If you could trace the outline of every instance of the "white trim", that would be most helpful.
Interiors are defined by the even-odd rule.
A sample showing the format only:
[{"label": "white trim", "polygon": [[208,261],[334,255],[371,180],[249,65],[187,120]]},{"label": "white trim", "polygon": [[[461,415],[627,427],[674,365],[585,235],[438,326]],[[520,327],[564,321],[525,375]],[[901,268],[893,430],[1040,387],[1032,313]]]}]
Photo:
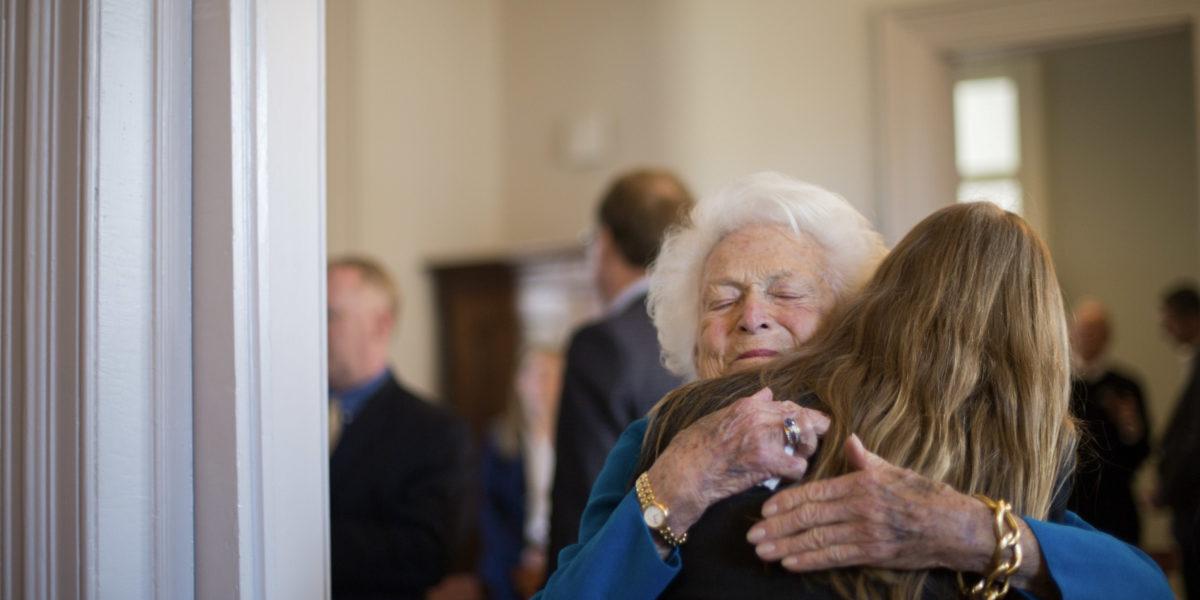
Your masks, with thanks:
[{"label": "white trim", "polygon": [[81,598],[94,598],[101,579],[99,560],[99,500],[98,469],[92,464],[100,454],[96,404],[99,397],[99,278],[99,157],[99,92],[100,18],[101,8],[97,2],[88,2],[86,8],[86,25],[84,29],[84,113],[81,175],[85,182],[80,225],[82,246],[81,273],[82,286],[80,315],[82,335],[81,349],[82,363],[80,394],[81,453],[87,467],[80,473],[82,506],[80,521],[83,543],[80,555],[82,586]]},{"label": "white trim", "polygon": [[154,3],[154,118],[153,285],[154,303],[152,369],[154,376],[152,413],[155,426],[152,451],[155,508],[161,513],[154,523],[154,595],[158,598],[188,598],[194,594],[194,561],[193,478],[192,467],[191,239],[191,1],[186,0]]},{"label": "white trim", "polygon": [[[1200,112],[1200,43],[1200,8],[1194,0],[991,0],[941,3],[929,6],[881,12],[876,21],[876,76],[879,152],[876,163],[879,183],[878,206],[882,230],[890,241],[895,241],[925,215],[953,200],[953,145],[948,62],[955,56],[984,54],[1043,47],[1085,40],[1187,26],[1192,28],[1197,108]],[[1200,145],[1200,126],[1196,138]]]},{"label": "white trim", "polygon": [[[0,556],[0,595],[6,598],[72,598],[191,597],[194,584],[191,559],[191,378],[190,343],[190,261],[189,54],[190,8],[187,3],[134,0],[51,1],[5,3],[3,135],[3,244],[0,328],[0,381],[4,382],[0,442],[4,453],[0,507],[4,528]],[[24,94],[25,104],[12,103],[13,94]]]},{"label": "white trim", "polygon": [[258,282],[249,278],[258,245],[254,186],[246,184],[255,181],[253,143],[253,105],[247,106],[245,87],[252,86],[254,73],[245,63],[245,48],[252,44],[249,12],[254,3],[198,0],[195,13],[193,47],[193,163],[198,176],[193,179],[193,239],[194,281],[205,284],[193,286],[194,328],[205,333],[193,338],[195,378],[195,447],[196,591],[199,598],[261,597],[260,572],[252,560],[261,548],[261,521],[257,505],[258,469],[257,446],[250,439],[258,431],[257,408],[261,395],[256,385],[257,313],[252,303]]},{"label": "white trim", "polygon": [[192,480],[191,423],[190,308],[186,283],[190,278],[188,223],[190,189],[187,32],[191,25],[187,4],[132,0],[99,0],[88,3],[92,17],[87,118],[90,140],[87,158],[94,211],[85,226],[91,277],[87,329],[91,390],[85,401],[88,447],[89,556],[85,568],[94,575],[85,591],[94,597],[189,597],[194,584],[189,552],[193,527],[190,506]]},{"label": "white trim", "polygon": [[83,206],[78,158],[81,150],[83,10],[75,3],[49,1],[41,3],[5,3],[0,9],[3,14],[3,73],[0,138],[0,235],[3,245],[0,267],[0,381],[4,408],[0,412],[0,537],[0,594],[7,598],[79,597],[81,585],[77,556],[82,552],[80,482],[82,440],[79,434],[81,364],[80,301],[82,286],[78,224]]},{"label": "white trim", "polygon": [[889,243],[895,243],[919,220],[945,203],[955,200],[957,183],[953,154],[952,90],[949,73],[940,56],[930,52],[921,40],[896,20],[884,18],[879,26],[876,86],[879,94],[878,203],[876,208],[881,232]]},{"label": "white trim", "polygon": [[79,292],[80,379],[79,392],[80,416],[80,453],[85,467],[80,474],[82,507],[79,512],[79,528],[84,541],[79,556],[82,584],[78,598],[95,599],[99,594],[95,591],[101,582],[100,565],[100,489],[96,464],[100,455],[100,429],[97,425],[97,403],[100,396],[100,299],[98,295],[100,276],[100,199],[100,146],[98,140],[100,105],[100,4],[91,0],[85,7],[83,93],[84,99],[82,176],[84,181],[82,217],[79,222],[79,239],[83,246],[80,253],[79,278],[83,285]]},{"label": "white trim", "polygon": [[50,0],[0,5],[0,299],[0,598],[282,598],[328,596],[325,394],[323,4],[320,0],[198,0],[195,6],[166,0]]},{"label": "white trim", "polygon": [[193,214],[194,328],[195,388],[195,429],[196,591],[199,598],[311,597],[328,594],[326,404],[323,324],[325,320],[323,31],[324,5],[320,0],[197,0],[194,24],[193,149],[195,210]]}]

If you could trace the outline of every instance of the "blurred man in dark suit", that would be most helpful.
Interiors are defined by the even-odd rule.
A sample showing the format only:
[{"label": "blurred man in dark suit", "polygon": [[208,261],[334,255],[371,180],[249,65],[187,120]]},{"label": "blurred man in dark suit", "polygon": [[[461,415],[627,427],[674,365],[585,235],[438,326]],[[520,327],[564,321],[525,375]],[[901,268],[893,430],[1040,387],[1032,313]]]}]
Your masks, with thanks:
[{"label": "blurred man in dark suit", "polygon": [[1140,536],[1140,520],[1132,488],[1134,474],[1150,452],[1145,403],[1140,386],[1135,378],[1116,369],[1108,359],[1107,350],[1111,337],[1111,328],[1107,310],[1097,300],[1084,300],[1075,309],[1071,332],[1073,360],[1072,408],[1086,430],[1069,507],[1097,528],[1137,546]]},{"label": "blurred man in dark suit", "polygon": [[608,307],[603,317],[574,333],[567,352],[556,438],[556,465],[552,491],[547,573],[555,571],[559,551],[577,539],[581,515],[593,483],[614,443],[625,428],[681,382],[662,366],[657,335],[646,308],[646,270],[656,256],[665,231],[687,215],[693,201],[683,182],[667,171],[639,169],[615,179],[601,201],[597,213],[597,229],[592,248],[597,286]]},{"label": "blurred man in dark suit", "polygon": [[424,401],[400,384],[388,367],[388,349],[398,314],[398,293],[390,278],[376,262],[361,258],[344,258],[328,264],[328,350],[330,395],[330,484],[332,589],[334,598],[423,598],[427,590],[444,578],[462,534],[470,496],[469,439],[467,428],[447,412]]},{"label": "blurred man in dark suit", "polygon": [[1163,329],[1174,343],[1189,355],[1189,371],[1184,388],[1179,398],[1162,440],[1158,502],[1172,509],[1173,515],[1172,531],[1182,551],[1182,568],[1187,597],[1200,600],[1200,353],[1196,352],[1200,344],[1200,297],[1193,286],[1178,286],[1164,294],[1161,313]]}]

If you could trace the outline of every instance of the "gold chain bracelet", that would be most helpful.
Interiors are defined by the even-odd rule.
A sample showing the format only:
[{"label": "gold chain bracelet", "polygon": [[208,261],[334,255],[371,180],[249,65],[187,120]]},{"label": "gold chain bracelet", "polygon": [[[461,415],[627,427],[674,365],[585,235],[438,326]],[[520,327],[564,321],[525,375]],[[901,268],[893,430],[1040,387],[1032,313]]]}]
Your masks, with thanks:
[{"label": "gold chain bracelet", "polygon": [[974,600],[994,600],[1004,597],[1009,590],[1009,578],[1016,573],[1022,563],[1022,553],[1020,543],[1021,532],[1018,519],[1012,512],[1012,505],[1004,500],[994,500],[980,493],[973,496],[980,500],[994,513],[993,530],[997,540],[997,544],[992,556],[990,572],[969,588],[965,585],[962,573],[957,574],[959,588],[964,597]]}]

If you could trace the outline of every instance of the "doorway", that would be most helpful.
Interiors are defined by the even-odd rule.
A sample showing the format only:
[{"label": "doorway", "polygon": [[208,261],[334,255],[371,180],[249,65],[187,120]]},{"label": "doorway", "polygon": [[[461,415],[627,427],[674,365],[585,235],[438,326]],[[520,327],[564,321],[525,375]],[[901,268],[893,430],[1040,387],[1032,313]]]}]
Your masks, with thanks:
[{"label": "doorway", "polygon": [[[1109,354],[1141,375],[1149,406],[1151,434],[1159,433],[1172,408],[1185,370],[1159,332],[1157,317],[1159,296],[1167,286],[1200,275],[1200,204],[1196,82],[1200,80],[1195,41],[1200,15],[1192,6],[1167,1],[1086,3],[1070,2],[998,2],[968,5],[945,4],[881,13],[877,26],[881,205],[888,207],[883,228],[893,238],[940,205],[938,199],[1001,195],[1047,239],[1068,301],[1095,296],[1107,304],[1116,330]],[[1012,123],[987,127],[1001,130],[1009,151],[998,156],[962,157],[964,125],[955,125],[955,98],[964,93],[992,94],[982,102],[1011,103]],[[1163,514],[1143,510],[1143,546],[1161,558],[1169,556],[1171,543]],[[1144,465],[1136,487],[1146,492],[1153,484]]]}]

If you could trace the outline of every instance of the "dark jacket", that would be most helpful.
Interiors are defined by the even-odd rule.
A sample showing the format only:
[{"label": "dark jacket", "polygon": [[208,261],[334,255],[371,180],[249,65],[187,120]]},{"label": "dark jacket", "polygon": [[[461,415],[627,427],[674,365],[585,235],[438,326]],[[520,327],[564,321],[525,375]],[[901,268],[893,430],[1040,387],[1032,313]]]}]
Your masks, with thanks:
[{"label": "dark jacket", "polygon": [[1174,512],[1174,527],[1177,538],[1181,541],[1196,541],[1200,536],[1200,464],[1200,351],[1192,361],[1191,372],[1185,387],[1179,398],[1162,439],[1160,470],[1161,493],[1164,501]]},{"label": "dark jacket", "polygon": [[[1138,545],[1140,536],[1140,520],[1132,488],[1134,474],[1150,453],[1147,411],[1141,388],[1137,381],[1116,371],[1110,370],[1094,381],[1074,380],[1072,384],[1072,410],[1081,421],[1084,431],[1074,486],[1069,508],[1098,529],[1114,535],[1131,544]],[[1112,419],[1103,404],[1115,395],[1131,399],[1136,403],[1143,428],[1139,439],[1127,441],[1122,439],[1116,423]]]},{"label": "dark jacket", "polygon": [[577,539],[581,517],[593,483],[603,466],[606,457],[625,428],[681,382],[662,366],[656,331],[647,313],[644,294],[621,311],[584,327],[575,333],[568,348],[557,428],[555,476],[552,487],[547,573],[553,572],[559,551]]},{"label": "dark jacket", "polygon": [[330,505],[332,590],[334,598],[422,598],[426,590],[444,577],[463,534],[472,495],[469,434],[464,424],[444,410],[423,401],[389,377],[383,387],[373,395],[352,422],[345,427],[330,462]]}]

